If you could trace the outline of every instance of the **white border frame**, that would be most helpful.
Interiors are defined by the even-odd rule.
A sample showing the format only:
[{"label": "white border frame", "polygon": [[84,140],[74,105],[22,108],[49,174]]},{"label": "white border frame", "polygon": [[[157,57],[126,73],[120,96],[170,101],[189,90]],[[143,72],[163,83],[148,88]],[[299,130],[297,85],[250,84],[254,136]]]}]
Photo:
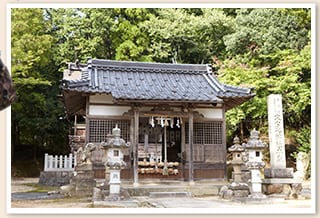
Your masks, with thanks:
[{"label": "white border frame", "polygon": [[[7,163],[6,180],[7,191],[6,195],[7,199],[6,205],[8,214],[188,214],[239,214],[316,214],[316,156],[316,152],[312,152],[311,159],[312,170],[311,185],[311,198],[313,202],[310,208],[270,208],[266,207],[261,210],[261,208],[177,208],[101,208],[11,208],[11,107],[8,107],[6,113],[6,128],[7,132],[6,141],[6,159]],[[121,4],[113,3],[94,3],[90,4],[84,3],[76,4],[76,8],[112,8],[116,7],[123,8],[173,8],[236,8],[311,8],[311,62],[311,114],[312,118],[311,123],[311,149],[317,152],[316,145],[316,69],[316,4],[300,4],[295,3],[291,4],[279,4],[275,3],[271,4],[260,3],[254,4],[233,4],[229,3],[225,4],[203,3],[196,4],[192,3],[175,3],[169,4],[147,3],[125,3]],[[11,70],[11,9],[16,8],[75,8],[75,3],[47,3],[35,4],[31,3],[23,4],[13,4],[9,3],[6,8],[7,20],[7,67]]]}]

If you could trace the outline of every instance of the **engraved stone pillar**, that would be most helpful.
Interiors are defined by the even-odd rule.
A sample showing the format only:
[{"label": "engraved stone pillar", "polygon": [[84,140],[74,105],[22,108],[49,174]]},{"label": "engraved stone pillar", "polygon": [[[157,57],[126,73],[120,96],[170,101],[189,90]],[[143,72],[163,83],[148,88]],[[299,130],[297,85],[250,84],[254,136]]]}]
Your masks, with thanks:
[{"label": "engraved stone pillar", "polygon": [[[287,168],[286,165],[285,142],[284,133],[283,110],[282,107],[282,96],[279,94],[272,94],[268,96],[268,112],[269,138],[270,160],[271,168],[266,168],[264,171],[265,178],[263,182],[266,195],[267,194],[280,193],[284,193],[284,187],[288,185],[292,187],[298,182],[293,178],[293,168]],[[292,189],[290,196],[299,194]]]},{"label": "engraved stone pillar", "polygon": [[293,168],[286,168],[285,142],[284,135],[283,113],[282,108],[282,99],[281,95],[277,94],[273,94],[268,96],[268,116],[269,134],[269,138],[270,160],[271,168],[265,170],[265,176],[268,178],[293,178]]},{"label": "engraved stone pillar", "polygon": [[273,94],[268,96],[268,121],[269,129],[270,159],[271,169],[266,169],[265,174],[266,178],[293,178],[293,168],[286,168],[286,158],[284,138],[283,120],[282,109],[282,99],[281,95],[277,95]]},{"label": "engraved stone pillar", "polygon": [[269,135],[270,161],[272,168],[277,169],[281,169],[286,168],[285,144],[284,134],[283,119],[282,103],[282,99],[281,95],[277,94],[273,94],[268,96],[268,115]]}]

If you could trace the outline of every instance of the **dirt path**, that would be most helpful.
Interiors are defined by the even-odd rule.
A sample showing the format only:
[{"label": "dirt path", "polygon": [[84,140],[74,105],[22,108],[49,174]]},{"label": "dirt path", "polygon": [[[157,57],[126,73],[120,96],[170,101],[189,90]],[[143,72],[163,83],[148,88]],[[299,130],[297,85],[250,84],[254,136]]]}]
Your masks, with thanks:
[{"label": "dirt path", "polygon": [[[62,196],[52,199],[46,196],[49,191],[59,190],[59,188],[45,187],[38,186],[38,178],[26,178],[24,179],[12,179],[11,184],[12,192],[12,196],[19,196],[11,199],[11,208],[82,208],[92,208],[93,204],[90,198],[60,197]],[[156,207],[175,208],[191,207],[210,208],[226,208],[224,207],[241,208],[245,207],[248,208],[266,207],[277,208],[283,208],[287,209],[292,208],[310,208],[312,204],[311,199],[301,200],[290,200],[286,201],[282,200],[264,205],[266,204],[252,204],[248,203],[246,204],[234,202],[228,202],[220,199],[216,196],[207,198],[174,198],[174,202],[172,198],[167,199],[163,198],[152,198],[144,197],[140,199],[136,198],[140,203],[139,207],[149,207],[148,205],[159,205]],[[45,199],[31,199],[20,197],[24,195],[29,196],[37,193]],[[305,185],[309,187],[310,183]],[[147,206],[142,204],[146,202]],[[100,207],[106,207],[105,205]]]},{"label": "dirt path", "polygon": [[[84,199],[62,197],[64,198],[48,199],[25,199],[11,200],[11,208],[87,208],[92,207],[92,203],[90,199],[82,198]],[[49,190],[54,190],[54,189],[58,190],[60,188],[53,188],[42,187],[38,185],[38,178],[13,178],[11,181],[11,193],[26,193],[34,192],[32,193],[38,192],[41,193],[41,189],[39,192],[40,187],[43,191],[42,194],[44,194],[46,188]]]}]

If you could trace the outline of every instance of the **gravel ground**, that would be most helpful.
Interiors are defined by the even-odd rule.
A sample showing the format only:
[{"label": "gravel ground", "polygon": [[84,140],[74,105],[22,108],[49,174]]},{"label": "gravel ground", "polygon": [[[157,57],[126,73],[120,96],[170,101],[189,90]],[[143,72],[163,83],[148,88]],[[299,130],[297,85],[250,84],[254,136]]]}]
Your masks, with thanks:
[{"label": "gravel ground", "polygon": [[[296,208],[310,208],[313,202],[309,199],[289,200],[285,200],[282,198],[270,198],[266,201],[250,202],[239,202],[220,199],[220,198],[216,196],[211,197],[195,198],[191,197],[171,198],[158,198],[138,197],[133,200],[140,202],[141,207],[166,208],[233,208],[260,208],[264,207],[273,208]],[[12,193],[11,204],[11,208],[92,208],[93,204],[91,200],[87,198],[75,198],[65,197],[55,194],[50,195],[46,192],[37,192],[38,187],[38,178],[26,178],[22,179],[12,179],[11,184]],[[308,190],[310,184],[308,183],[303,186]],[[59,191],[59,188],[55,189]]]},{"label": "gravel ground", "polygon": [[[16,179],[16,178],[11,180],[11,208],[85,208],[92,207],[92,203],[90,199],[83,198],[83,199],[70,198],[66,198],[61,195],[55,194],[48,195],[48,192],[36,192],[39,186],[37,186],[39,178],[22,178]],[[51,188],[51,190],[59,190],[58,186],[57,188]]]}]

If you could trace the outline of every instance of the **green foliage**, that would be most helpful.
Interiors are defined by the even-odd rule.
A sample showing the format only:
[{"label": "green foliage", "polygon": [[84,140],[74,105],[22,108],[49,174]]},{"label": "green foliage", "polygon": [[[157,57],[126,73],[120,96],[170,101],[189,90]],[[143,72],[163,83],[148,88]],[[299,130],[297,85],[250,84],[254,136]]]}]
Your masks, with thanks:
[{"label": "green foliage", "polygon": [[224,15],[223,11],[216,9],[202,9],[202,13],[190,13],[186,10],[182,9],[165,8],[163,9],[159,9],[157,16],[151,16],[150,20],[143,23],[141,26],[147,32],[150,37],[150,52],[154,60],[161,62],[194,63],[210,63],[213,55],[219,56],[223,55],[225,46],[222,37],[232,31],[233,20]]},{"label": "green foliage", "polygon": [[[293,130],[290,132],[290,136],[294,137],[296,141],[297,145],[297,150],[289,154],[291,156],[296,159],[298,155],[299,152],[303,152],[309,155],[310,158],[311,156],[311,130],[310,126],[308,126],[297,130]],[[311,157],[309,160],[309,165],[307,169],[307,176],[310,177],[311,175]]]},{"label": "green foliage", "polygon": [[[14,144],[29,144],[58,151],[67,149],[67,139],[68,122],[64,117],[63,103],[56,97],[60,94],[59,81],[62,76],[61,70],[66,67],[66,62],[73,62],[77,59],[84,63],[88,57],[97,58],[136,61],[147,61],[189,63],[212,63],[216,69],[219,80],[228,84],[254,88],[255,98],[227,112],[227,126],[228,136],[234,135],[236,131],[247,133],[253,128],[257,128],[263,133],[267,133],[267,96],[274,93],[282,94],[285,124],[286,128],[297,130],[296,139],[298,141],[301,129],[311,127],[311,114],[311,9],[271,8],[227,8],[223,9],[205,8],[71,8],[25,9],[12,9],[12,70],[13,78],[16,85],[19,99],[12,107],[12,131]],[[304,131],[300,134],[307,136],[308,133]]]},{"label": "green foliage", "polygon": [[237,11],[237,15],[235,19],[236,23],[236,31],[233,33],[224,37],[227,50],[232,54],[243,54],[249,52],[267,54],[275,52],[279,49],[293,49],[298,51],[305,47],[310,39],[307,35],[311,28],[311,21],[310,16],[311,10],[305,9],[294,9],[264,8],[258,9],[251,9],[253,10],[244,9],[240,9]]},{"label": "green foliage", "polygon": [[219,79],[225,83],[238,86],[244,86],[253,88],[256,95],[252,100],[243,104],[242,105],[227,112],[227,123],[231,131],[236,131],[242,121],[250,128],[261,128],[267,125],[267,96],[270,94],[281,94],[283,98],[284,121],[286,126],[299,127],[306,125],[310,125],[311,119],[310,111],[311,109],[311,100],[310,59],[311,55],[310,50],[310,45],[306,45],[304,49],[299,53],[292,50],[280,50],[266,55],[262,54],[251,58],[250,54],[237,56],[233,59],[227,59],[219,64],[217,64]]},{"label": "green foliage", "polygon": [[48,26],[50,33],[55,38],[55,54],[54,59],[57,64],[63,64],[63,68],[66,62],[72,62],[78,59],[82,62],[86,61],[88,57],[110,58],[113,54],[110,50],[110,31],[112,20],[110,17],[111,9],[84,9],[61,8],[57,9],[46,9],[46,18],[48,21]]},{"label": "green foliage", "polygon": [[27,85],[32,86],[39,83],[46,85],[50,85],[51,82],[42,77],[39,71],[40,68],[48,64],[50,60],[52,41],[52,37],[44,32],[42,28],[44,26],[44,22],[42,18],[42,9],[36,9],[32,10],[20,8],[12,11],[12,25],[11,32],[12,38],[11,42],[12,60],[12,71],[14,78],[18,78],[14,81],[19,85]]},{"label": "green foliage", "polygon": [[291,155],[296,158],[298,152],[310,153],[311,149],[311,128],[309,127],[304,127],[298,130],[294,130],[290,132],[290,136],[296,137],[295,138],[297,145],[297,151],[292,153]]},{"label": "green foliage", "polygon": [[144,31],[138,26],[146,20],[148,20],[151,15],[149,9],[139,8],[119,8],[113,10],[113,16],[115,17],[115,21],[112,27],[112,43],[115,49],[115,59],[120,60],[126,60],[130,61],[134,60],[139,61],[152,61],[152,58],[148,51],[149,43],[149,39],[148,35]]},{"label": "green foliage", "polygon": [[47,20],[43,19],[43,9],[27,9],[19,8],[17,9],[12,9],[12,38],[11,42],[12,52],[12,75],[17,91],[18,99],[12,106],[12,136],[13,148],[25,145],[34,145],[34,153],[38,148],[45,148],[49,150],[55,150],[64,151],[66,146],[66,123],[59,118],[64,116],[64,112],[63,105],[57,97],[59,93],[58,83],[61,76],[57,68],[52,60],[54,53],[54,37],[47,32]]}]

